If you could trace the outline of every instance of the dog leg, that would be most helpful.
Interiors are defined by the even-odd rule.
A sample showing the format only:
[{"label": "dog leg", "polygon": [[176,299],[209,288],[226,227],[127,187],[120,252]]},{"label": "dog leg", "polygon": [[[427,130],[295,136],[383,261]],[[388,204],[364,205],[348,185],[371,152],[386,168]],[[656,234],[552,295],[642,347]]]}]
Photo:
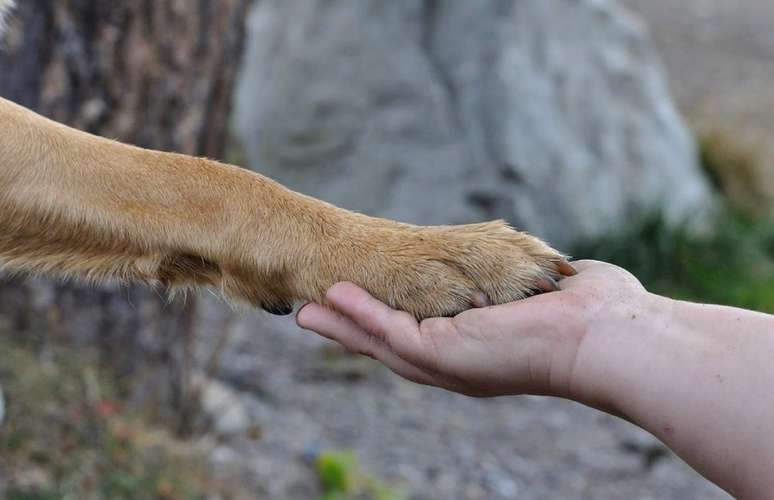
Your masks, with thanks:
[{"label": "dog leg", "polygon": [[501,222],[463,226],[421,227],[356,214],[292,191],[261,175],[205,159],[141,149],[80,132],[44,118],[9,101],[0,99],[0,262],[8,269],[98,281],[142,282],[176,288],[202,285],[219,288],[229,297],[243,300],[274,313],[290,313],[294,300],[324,301],[325,290],[337,281],[353,281],[396,308],[404,309],[419,318],[453,314],[482,303],[497,304],[521,298],[537,290],[549,288],[566,263],[561,255],[536,238],[514,231]]}]

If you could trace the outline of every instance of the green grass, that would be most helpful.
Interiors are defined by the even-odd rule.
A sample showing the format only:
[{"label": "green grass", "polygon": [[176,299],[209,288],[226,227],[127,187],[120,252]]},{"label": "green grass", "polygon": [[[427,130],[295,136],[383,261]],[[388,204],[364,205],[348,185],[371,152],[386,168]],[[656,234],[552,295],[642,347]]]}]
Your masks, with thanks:
[{"label": "green grass", "polygon": [[682,227],[670,227],[659,217],[652,217],[632,225],[628,231],[577,247],[572,254],[577,258],[590,258],[610,262],[625,268],[637,276],[650,291],[676,298],[735,306],[774,313],[774,222],[738,214],[728,214],[719,218],[711,234],[697,235]]},{"label": "green grass", "polygon": [[405,492],[389,485],[362,470],[354,453],[347,451],[325,451],[318,456],[315,463],[316,469],[323,491],[321,500],[406,500],[408,497]]}]

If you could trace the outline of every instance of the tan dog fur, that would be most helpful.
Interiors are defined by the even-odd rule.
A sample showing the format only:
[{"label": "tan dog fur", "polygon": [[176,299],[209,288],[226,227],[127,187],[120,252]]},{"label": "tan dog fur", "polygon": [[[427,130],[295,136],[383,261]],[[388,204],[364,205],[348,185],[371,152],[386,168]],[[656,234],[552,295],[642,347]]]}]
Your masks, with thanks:
[{"label": "tan dog fur", "polygon": [[[450,227],[419,227],[353,213],[291,191],[258,174],[205,159],[141,149],[77,131],[40,116],[9,101],[0,99],[0,264],[6,269],[100,281],[142,282],[174,288],[202,285],[220,288],[228,298],[241,299],[275,313],[290,313],[294,299],[323,302],[326,289],[338,281],[348,280],[363,286],[378,298],[417,317],[451,315],[475,305],[506,302],[523,297],[552,281],[566,266],[561,255],[536,238],[514,231],[502,222]],[[0,18],[9,1],[0,0]]]}]

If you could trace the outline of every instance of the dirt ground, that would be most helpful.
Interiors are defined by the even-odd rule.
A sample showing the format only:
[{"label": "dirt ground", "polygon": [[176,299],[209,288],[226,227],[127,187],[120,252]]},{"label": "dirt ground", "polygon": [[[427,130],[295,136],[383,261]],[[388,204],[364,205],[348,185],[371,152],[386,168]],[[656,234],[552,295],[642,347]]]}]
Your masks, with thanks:
[{"label": "dirt ground", "polygon": [[237,435],[225,437],[213,456],[216,463],[241,465],[254,485],[257,498],[294,500],[318,498],[319,488],[309,459],[319,452],[329,450],[354,450],[368,473],[407,488],[413,500],[449,500],[632,499],[712,500],[729,498],[668,452],[654,437],[621,420],[567,401],[535,397],[474,399],[406,382],[373,362],[341,354],[330,355],[328,342],[291,327],[292,319],[269,319],[246,318],[239,324],[224,359],[220,379],[229,383],[246,407],[251,420],[259,429],[260,439],[253,440]]},{"label": "dirt ground", "polygon": [[680,107],[697,131],[720,130],[742,145],[758,151],[762,161],[761,181],[774,198],[774,28],[774,2],[762,0],[623,0],[624,4],[647,21],[668,73],[668,78]]},{"label": "dirt ground", "polygon": [[666,66],[675,96],[681,108],[691,115],[722,117],[727,120],[748,122],[749,127],[769,131],[774,130],[774,96],[772,89],[774,82],[774,2],[755,0],[686,0],[679,2],[668,0],[626,0],[622,2],[647,22]]}]

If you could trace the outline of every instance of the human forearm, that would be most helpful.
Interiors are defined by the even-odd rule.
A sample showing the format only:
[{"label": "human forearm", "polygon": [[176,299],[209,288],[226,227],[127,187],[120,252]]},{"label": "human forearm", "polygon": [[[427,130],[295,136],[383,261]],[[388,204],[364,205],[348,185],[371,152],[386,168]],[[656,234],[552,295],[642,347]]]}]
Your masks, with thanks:
[{"label": "human forearm", "polygon": [[605,407],[628,418],[653,433],[700,472],[740,498],[768,498],[774,491],[771,473],[774,469],[774,403],[772,390],[774,379],[774,317],[737,309],[695,304],[644,294],[639,301],[615,307],[611,315],[591,325],[578,354],[576,384],[594,388],[592,405]]}]

